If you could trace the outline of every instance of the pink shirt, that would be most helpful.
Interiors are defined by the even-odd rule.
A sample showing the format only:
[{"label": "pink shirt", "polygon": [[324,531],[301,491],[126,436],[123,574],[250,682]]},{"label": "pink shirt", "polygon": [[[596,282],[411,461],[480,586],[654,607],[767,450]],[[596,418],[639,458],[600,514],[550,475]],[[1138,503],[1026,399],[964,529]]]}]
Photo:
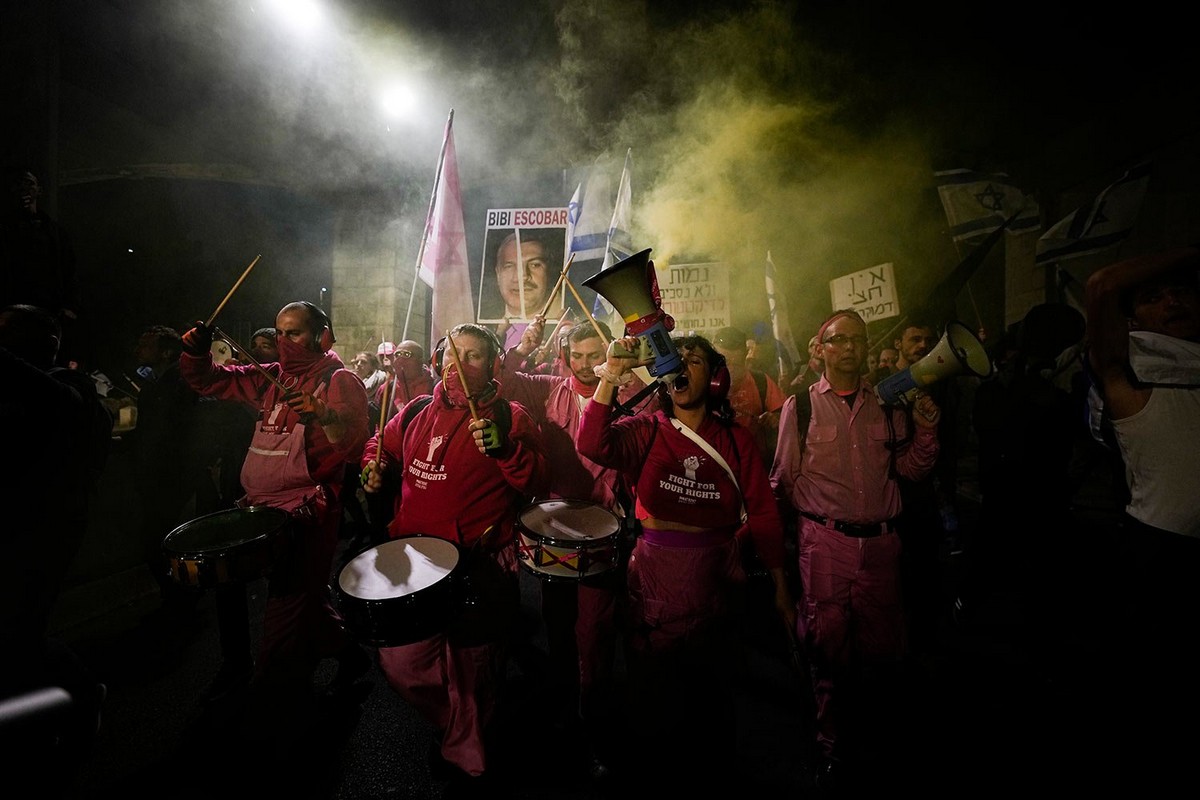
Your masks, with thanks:
[{"label": "pink shirt", "polygon": [[[519,372],[510,365],[519,363],[521,357],[514,351],[510,351],[504,362],[503,377],[506,396],[525,407],[539,425],[550,469],[551,493],[552,497],[589,500],[611,510],[614,506],[616,487],[620,478],[617,470],[602,466],[579,454],[576,445],[583,411],[590,399],[575,392],[571,377],[536,375]],[[643,387],[639,380],[619,389],[618,400],[627,400]]]},{"label": "pink shirt", "polygon": [[[862,380],[852,407],[836,393],[824,376],[808,390],[812,403],[812,418],[803,455],[799,452],[795,397],[789,397],[782,408],[777,449],[770,477],[776,496],[787,499],[794,508],[841,521],[861,524],[882,522],[898,515],[902,509],[898,483],[889,476],[890,453],[886,446],[889,436],[885,412],[867,382]],[[913,440],[896,453],[896,470],[905,477],[917,481],[930,473],[940,451],[935,428],[916,425]],[[893,411],[896,439],[903,440],[909,430],[904,413]]]},{"label": "pink shirt", "polygon": [[511,398],[528,409],[539,424],[550,470],[550,493],[552,497],[588,500],[611,510],[614,505],[618,473],[578,454],[575,443],[582,413],[581,397],[572,390],[570,379],[558,377],[511,372],[506,370],[504,376],[506,391]]}]

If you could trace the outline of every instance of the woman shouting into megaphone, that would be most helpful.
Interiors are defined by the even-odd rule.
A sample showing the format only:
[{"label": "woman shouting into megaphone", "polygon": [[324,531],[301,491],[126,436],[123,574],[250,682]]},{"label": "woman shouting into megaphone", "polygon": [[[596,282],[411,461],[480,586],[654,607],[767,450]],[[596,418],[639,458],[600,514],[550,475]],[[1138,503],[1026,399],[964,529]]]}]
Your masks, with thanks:
[{"label": "woman shouting into megaphone", "polygon": [[618,418],[613,402],[617,387],[632,379],[631,368],[648,363],[651,356],[638,357],[639,337],[618,338],[609,349],[605,363],[595,367],[601,381],[584,412],[578,438],[578,452],[596,463],[622,471],[636,493],[635,514],[642,529],[628,564],[629,668],[635,699],[631,729],[646,737],[634,743],[651,778],[667,754],[672,782],[684,776],[696,781],[693,789],[725,779],[735,746],[732,689],[741,647],[736,621],[745,579],[739,548],[747,536],[774,578],[776,607],[790,631],[795,609],[784,575],[783,527],[752,432],[736,424],[727,397],[729,377],[724,359],[704,336],[691,335],[672,339],[683,363],[676,378],[659,383],[660,409],[654,413]]}]

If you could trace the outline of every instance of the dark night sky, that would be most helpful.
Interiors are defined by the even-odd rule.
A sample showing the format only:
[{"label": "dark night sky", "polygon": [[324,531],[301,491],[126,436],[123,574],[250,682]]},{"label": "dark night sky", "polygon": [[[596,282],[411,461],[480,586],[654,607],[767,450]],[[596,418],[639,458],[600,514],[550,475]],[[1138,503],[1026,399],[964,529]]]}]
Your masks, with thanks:
[{"label": "dark night sky", "polygon": [[[1051,215],[1056,197],[1067,188],[1101,187],[1146,152],[1195,128],[1196,58],[1178,11],[1158,2],[1069,10],[1045,3],[965,4],[960,8],[882,2],[605,2],[446,0],[426,4],[359,0],[330,4],[318,38],[303,41],[279,27],[265,0],[251,4],[219,0],[58,0],[60,104],[56,154],[64,211],[114,202],[93,178],[155,163],[248,176],[269,186],[232,192],[247,205],[198,224],[156,260],[238,270],[260,240],[289,239],[306,222],[307,205],[378,191],[394,200],[402,225],[419,226],[424,215],[446,115],[452,107],[465,203],[470,213],[492,206],[562,204],[594,160],[619,175],[621,158],[632,147],[635,240],[655,248],[655,259],[700,255],[757,270],[771,249],[796,317],[812,316],[828,305],[827,279],[890,260],[917,296],[958,261],[933,186],[933,169],[960,167],[1006,172]],[[389,74],[403,77],[416,91],[416,107],[403,118],[386,123],[376,111],[377,82]],[[226,187],[217,201],[173,197],[158,201],[188,219],[202,207],[233,202]],[[8,55],[10,68],[41,40],[17,35]],[[268,210],[291,217],[291,231],[271,230]],[[299,249],[316,249],[323,233],[315,222]],[[21,25],[38,3],[4,12]],[[302,289],[310,296],[326,277],[314,275]],[[273,194],[271,184],[286,186],[292,200]],[[139,227],[115,214],[112,226]]]}]

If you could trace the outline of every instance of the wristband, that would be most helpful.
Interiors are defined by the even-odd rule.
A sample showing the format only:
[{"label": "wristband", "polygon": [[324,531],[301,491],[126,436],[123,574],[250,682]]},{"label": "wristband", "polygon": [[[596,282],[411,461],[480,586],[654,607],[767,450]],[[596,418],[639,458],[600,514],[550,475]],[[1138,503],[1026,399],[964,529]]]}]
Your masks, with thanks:
[{"label": "wristband", "polygon": [[616,375],[609,370],[607,364],[598,364],[593,369],[595,375],[603,380],[607,380],[611,384],[618,387],[623,386],[631,382],[634,376],[632,372],[627,372],[620,375]]}]

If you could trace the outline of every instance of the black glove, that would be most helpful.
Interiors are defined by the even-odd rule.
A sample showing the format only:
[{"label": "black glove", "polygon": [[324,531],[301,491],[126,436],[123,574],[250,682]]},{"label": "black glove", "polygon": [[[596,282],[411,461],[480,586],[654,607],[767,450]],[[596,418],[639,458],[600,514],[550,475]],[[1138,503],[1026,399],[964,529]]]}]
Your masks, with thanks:
[{"label": "black glove", "polygon": [[184,333],[182,337],[182,346],[184,351],[191,355],[200,356],[209,353],[213,340],[213,331],[202,321],[197,321],[194,327]]}]

